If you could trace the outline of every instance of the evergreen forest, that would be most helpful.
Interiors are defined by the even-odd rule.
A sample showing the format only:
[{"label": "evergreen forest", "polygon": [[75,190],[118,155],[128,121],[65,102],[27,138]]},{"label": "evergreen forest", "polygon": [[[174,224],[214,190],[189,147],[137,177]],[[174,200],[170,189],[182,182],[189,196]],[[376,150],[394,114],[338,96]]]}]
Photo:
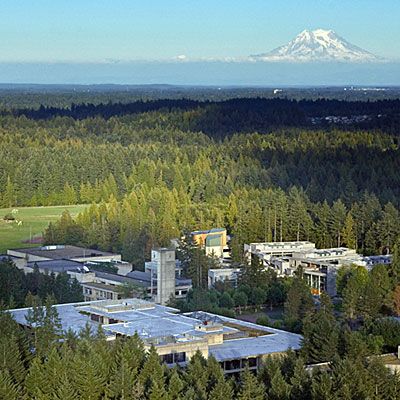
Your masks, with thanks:
[{"label": "evergreen forest", "polygon": [[[120,253],[140,271],[154,246],[168,246],[172,238],[183,238],[178,255],[186,275],[194,281],[187,299],[170,304],[184,311],[200,309],[230,316],[239,315],[245,308],[283,307],[283,319],[278,327],[303,334],[302,350],[267,360],[256,375],[247,370],[237,376],[225,376],[217,360],[196,355],[186,368],[164,366],[153,347],[146,352],[138,336],[107,343],[102,331],[62,332],[54,304],[81,300],[80,286],[62,274],[56,277],[35,271],[25,275],[6,259],[0,260],[0,352],[0,399],[153,399],[225,399],[396,399],[400,397],[400,379],[384,366],[379,354],[396,351],[400,340],[400,324],[393,316],[400,315],[400,101],[392,98],[345,98],[334,90],[324,100],[319,92],[292,90],[289,97],[264,96],[260,90],[204,91],[177,90],[165,95],[166,88],[155,88],[140,95],[108,91],[46,92],[0,93],[0,207],[10,207],[85,204],[89,205],[75,219],[66,211],[42,233],[44,244],[70,244]],[[264,269],[256,259],[247,265],[236,289],[225,284],[208,291],[207,272],[216,262],[187,240],[189,231],[225,226],[230,236],[233,266],[243,266],[243,244],[252,242],[308,240],[323,248],[346,246],[366,255],[393,254],[391,267],[377,265],[368,272],[363,268],[342,268],[337,278],[339,305],[323,294],[317,303],[299,273],[293,278],[280,278]],[[31,306],[31,331],[24,331],[12,320],[6,308]],[[330,362],[325,368],[307,369],[308,363]],[[269,320],[259,320],[259,324],[272,325]]]},{"label": "evergreen forest", "polygon": [[[92,205],[75,220],[71,222],[67,215],[55,226],[50,226],[45,235],[46,242],[62,242],[121,252],[126,260],[133,261],[139,269],[153,245],[164,245],[187,230],[226,226],[233,237],[234,258],[239,261],[243,243],[276,240],[313,240],[320,247],[344,246],[353,247],[365,254],[390,253],[399,233],[400,169],[398,119],[398,100],[380,100],[368,102],[329,100],[298,100],[253,98],[218,101],[180,100],[154,100],[120,103],[71,105],[67,108],[50,107],[5,109],[0,119],[0,204],[4,207],[81,204]],[[307,121],[308,116],[330,114],[337,108],[337,114],[369,112],[372,120],[354,125],[311,126]],[[384,120],[377,122],[377,115],[384,115]]]}]

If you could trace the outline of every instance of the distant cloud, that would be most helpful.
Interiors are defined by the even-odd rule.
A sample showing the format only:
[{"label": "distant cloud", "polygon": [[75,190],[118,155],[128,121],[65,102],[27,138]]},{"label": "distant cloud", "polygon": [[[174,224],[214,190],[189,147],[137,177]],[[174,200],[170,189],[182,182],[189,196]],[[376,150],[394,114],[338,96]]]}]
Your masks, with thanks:
[{"label": "distant cloud", "polygon": [[178,61],[187,61],[188,59],[188,57],[186,55],[182,54],[183,55],[179,55],[174,58]]}]

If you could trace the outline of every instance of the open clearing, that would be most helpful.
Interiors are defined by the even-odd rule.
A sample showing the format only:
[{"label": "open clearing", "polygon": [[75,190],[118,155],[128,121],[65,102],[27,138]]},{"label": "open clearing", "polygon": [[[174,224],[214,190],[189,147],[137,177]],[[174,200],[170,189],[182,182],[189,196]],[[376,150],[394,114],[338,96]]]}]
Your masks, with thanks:
[{"label": "open clearing", "polygon": [[[0,210],[0,254],[4,254],[8,248],[29,247],[40,245],[39,237],[40,239],[43,232],[50,222],[55,221],[59,218],[64,210],[68,210],[73,217],[87,207],[87,205],[69,205],[67,206],[28,207],[4,208]],[[10,214],[14,210],[18,211],[13,213],[16,220],[12,222],[7,222],[3,219],[6,214]],[[29,243],[31,238],[33,243]],[[21,221],[19,224],[16,221]]]}]

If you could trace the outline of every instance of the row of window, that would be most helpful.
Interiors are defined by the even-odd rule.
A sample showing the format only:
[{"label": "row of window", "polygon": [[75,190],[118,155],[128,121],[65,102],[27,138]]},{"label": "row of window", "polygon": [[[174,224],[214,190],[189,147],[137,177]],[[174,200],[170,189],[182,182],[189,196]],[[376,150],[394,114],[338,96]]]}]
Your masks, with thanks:
[{"label": "row of window", "polygon": [[238,370],[244,369],[246,366],[251,369],[252,368],[256,368],[257,366],[257,358],[255,357],[251,357],[253,358],[243,359],[231,360],[223,362],[220,363],[221,366],[225,371]]},{"label": "row of window", "polygon": [[186,360],[186,353],[184,352],[177,352],[175,353],[166,354],[161,356],[160,355],[161,361],[162,362],[168,364],[173,364],[183,362],[187,361]]}]

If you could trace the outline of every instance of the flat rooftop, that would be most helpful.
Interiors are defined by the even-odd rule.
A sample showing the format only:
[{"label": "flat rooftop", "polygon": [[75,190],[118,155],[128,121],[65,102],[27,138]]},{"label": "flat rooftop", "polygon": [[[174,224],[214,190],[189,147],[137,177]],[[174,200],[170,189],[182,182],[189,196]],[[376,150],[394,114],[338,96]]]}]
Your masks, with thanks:
[{"label": "flat rooftop", "polygon": [[255,357],[267,354],[286,352],[289,348],[295,350],[300,349],[302,337],[301,335],[269,327],[259,325],[249,322],[204,312],[196,312],[197,317],[202,319],[207,318],[216,318],[222,322],[234,326],[241,325],[241,330],[247,328],[252,331],[264,331],[266,335],[259,335],[255,337],[248,337],[226,340],[221,344],[210,346],[208,351],[219,361],[226,361],[240,358]]},{"label": "flat rooftop", "polygon": [[95,282],[84,282],[86,283],[82,283],[81,285],[88,288],[98,289],[117,293],[118,291],[119,286],[115,286],[113,285]]},{"label": "flat rooftop", "polygon": [[83,264],[80,262],[70,260],[62,259],[57,259],[55,260],[50,260],[31,262],[26,263],[28,267],[33,269],[36,263],[38,268],[48,270],[49,272],[60,273],[70,271],[75,271],[79,268],[82,268]]},{"label": "flat rooftop", "polygon": [[[92,320],[90,315],[106,317],[112,320],[112,323],[101,325],[107,337],[113,337],[117,335],[131,336],[137,333],[145,343],[155,343],[159,345],[175,342],[175,343],[204,340],[208,335],[218,334],[223,335],[223,344],[209,345],[209,352],[219,361],[231,360],[239,358],[255,357],[261,355],[286,351],[290,348],[295,349],[300,349],[301,336],[296,334],[276,329],[200,311],[191,313],[179,314],[177,309],[159,305],[139,299],[124,299],[122,300],[98,301],[75,303],[55,306],[59,314],[63,330],[71,330],[77,333],[84,328],[87,322],[94,333],[100,324]],[[18,323],[22,325],[27,325],[26,318],[29,308],[9,310]],[[246,331],[257,332],[256,336],[246,335]]]},{"label": "flat rooftop", "polygon": [[122,275],[111,273],[100,271],[93,270],[97,279],[104,279],[104,281],[112,281],[120,283],[126,283],[139,284],[140,286],[144,286],[142,284],[132,277],[131,277],[129,272],[126,276]]},{"label": "flat rooftop", "polygon": [[[151,284],[151,274],[150,272],[146,272],[134,270],[134,271],[129,272],[126,276],[134,281],[134,283],[143,286],[150,286]],[[176,278],[175,283],[176,287],[188,287],[192,285],[192,283],[191,279],[180,278]],[[153,285],[156,285],[156,278],[154,278],[153,281]]]},{"label": "flat rooftop", "polygon": [[57,259],[65,259],[84,258],[112,256],[115,256],[116,254],[111,253],[93,249],[84,248],[76,246],[68,245],[50,245],[48,246],[44,246],[29,248],[23,248],[11,249],[8,251],[19,253],[56,260]]},{"label": "flat rooftop", "polygon": [[249,247],[253,251],[263,252],[274,251],[283,251],[287,250],[288,251],[301,249],[305,249],[309,250],[311,249],[315,249],[315,243],[307,241],[293,241],[291,242],[269,242],[251,243],[248,245],[244,245]]},{"label": "flat rooftop", "polygon": [[191,232],[192,235],[207,234],[213,234],[222,233],[226,231],[226,229],[224,228],[211,228],[213,229],[203,230],[199,230]]}]

